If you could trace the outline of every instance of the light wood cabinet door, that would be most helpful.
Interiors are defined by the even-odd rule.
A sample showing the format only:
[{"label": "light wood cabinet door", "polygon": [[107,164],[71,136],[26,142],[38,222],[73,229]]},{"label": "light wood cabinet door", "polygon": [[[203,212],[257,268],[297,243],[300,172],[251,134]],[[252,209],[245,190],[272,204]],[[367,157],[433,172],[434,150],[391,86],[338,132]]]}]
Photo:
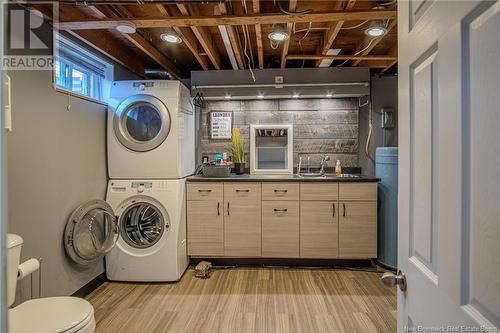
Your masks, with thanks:
[{"label": "light wood cabinet door", "polygon": [[262,206],[262,257],[275,257],[294,258],[299,257],[299,201],[263,201]]},{"label": "light wood cabinet door", "polygon": [[223,201],[223,184],[214,182],[193,182],[187,184],[187,200],[189,201],[193,200],[210,201]]},{"label": "light wood cabinet door", "polygon": [[224,201],[224,250],[225,256],[232,257],[261,257],[261,202],[259,196],[258,200],[235,198]]},{"label": "light wood cabinet door", "polygon": [[339,202],[339,258],[353,259],[362,258],[375,258],[377,255],[377,203],[374,201],[370,202]]},{"label": "light wood cabinet door", "polygon": [[276,183],[262,183],[262,200],[266,201],[270,200],[285,201],[299,201],[299,184],[290,182],[291,183],[281,182]]},{"label": "light wood cabinet door", "polygon": [[338,258],[338,205],[337,201],[302,201],[300,207],[300,257],[305,258]]},{"label": "light wood cabinet door", "polygon": [[306,182],[300,184],[300,200],[305,201],[337,201],[339,192],[339,184],[335,183],[326,183]]},{"label": "light wood cabinet door", "polygon": [[224,256],[224,248],[223,211],[222,202],[214,201],[187,201],[187,228],[188,250],[188,254],[194,256]]},{"label": "light wood cabinet door", "polygon": [[371,183],[339,183],[339,200],[344,201],[377,201],[377,182]]}]

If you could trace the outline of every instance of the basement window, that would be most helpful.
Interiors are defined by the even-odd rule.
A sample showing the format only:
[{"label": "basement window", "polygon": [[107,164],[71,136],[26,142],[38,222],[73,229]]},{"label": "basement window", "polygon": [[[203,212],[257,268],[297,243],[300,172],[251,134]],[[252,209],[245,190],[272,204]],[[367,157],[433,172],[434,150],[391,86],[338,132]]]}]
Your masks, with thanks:
[{"label": "basement window", "polygon": [[102,58],[84,49],[75,43],[59,35],[56,42],[56,56],[54,66],[54,82],[57,90],[61,90],[83,98],[101,102],[105,102],[107,100],[110,84],[112,80],[113,66]]}]

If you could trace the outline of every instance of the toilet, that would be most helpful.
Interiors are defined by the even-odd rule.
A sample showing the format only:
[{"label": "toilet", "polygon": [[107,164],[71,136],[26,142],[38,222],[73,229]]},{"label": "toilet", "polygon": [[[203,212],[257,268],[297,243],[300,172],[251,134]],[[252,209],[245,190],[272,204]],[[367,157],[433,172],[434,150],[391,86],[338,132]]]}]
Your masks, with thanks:
[{"label": "toilet", "polygon": [[[8,324],[9,328],[8,333],[73,333],[93,333],[95,329],[95,324],[94,311],[92,305],[82,298],[62,296],[64,297],[49,297],[30,300],[10,309],[8,314],[9,320]],[[14,234],[7,234],[7,293],[9,308],[14,303],[17,281],[17,275],[23,239],[19,236]]]}]

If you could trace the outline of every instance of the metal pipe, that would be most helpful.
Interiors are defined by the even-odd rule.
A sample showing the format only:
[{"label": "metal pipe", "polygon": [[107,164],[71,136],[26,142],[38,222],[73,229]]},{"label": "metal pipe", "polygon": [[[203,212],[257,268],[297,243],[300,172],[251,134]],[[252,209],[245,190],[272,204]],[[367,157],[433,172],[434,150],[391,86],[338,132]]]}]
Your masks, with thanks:
[{"label": "metal pipe", "polygon": [[278,84],[252,84],[218,85],[202,85],[198,86],[194,85],[192,87],[193,90],[198,89],[218,89],[241,88],[263,88],[288,87],[314,87],[337,86],[361,86],[368,87],[370,83],[361,81],[359,82],[347,82],[325,83],[300,83]]}]

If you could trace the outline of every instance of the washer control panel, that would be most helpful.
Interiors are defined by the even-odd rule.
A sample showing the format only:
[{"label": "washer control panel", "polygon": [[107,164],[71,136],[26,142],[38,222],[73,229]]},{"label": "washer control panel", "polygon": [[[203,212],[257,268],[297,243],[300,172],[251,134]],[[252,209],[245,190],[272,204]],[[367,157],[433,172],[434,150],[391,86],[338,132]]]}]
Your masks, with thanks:
[{"label": "washer control panel", "polygon": [[152,186],[152,182],[132,182],[131,187],[132,189],[136,189],[138,193],[148,192],[151,190]]}]

